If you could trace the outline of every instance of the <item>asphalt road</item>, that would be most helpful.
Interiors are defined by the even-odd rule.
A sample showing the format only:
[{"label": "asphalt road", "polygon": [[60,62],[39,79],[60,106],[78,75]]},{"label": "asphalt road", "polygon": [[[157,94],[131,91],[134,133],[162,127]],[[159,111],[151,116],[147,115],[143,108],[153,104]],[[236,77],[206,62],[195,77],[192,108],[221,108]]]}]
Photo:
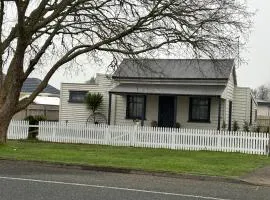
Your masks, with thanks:
[{"label": "asphalt road", "polygon": [[123,199],[132,200],[144,200],[148,199],[163,200],[165,199],[172,200],[178,199],[189,200],[270,200],[270,187],[255,186],[244,184],[214,181],[205,181],[188,179],[164,177],[144,175],[116,173],[90,171],[67,167],[63,168],[55,166],[35,164],[31,163],[0,160],[0,200],[55,200],[119,200]]}]

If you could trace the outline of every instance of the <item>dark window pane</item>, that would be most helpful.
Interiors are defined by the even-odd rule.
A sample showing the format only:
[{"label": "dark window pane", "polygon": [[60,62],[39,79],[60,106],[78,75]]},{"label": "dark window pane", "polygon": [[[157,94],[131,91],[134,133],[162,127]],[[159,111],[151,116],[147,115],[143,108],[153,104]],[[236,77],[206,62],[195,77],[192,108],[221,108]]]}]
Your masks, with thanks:
[{"label": "dark window pane", "polygon": [[128,95],[127,98],[127,116],[125,117],[132,119],[141,119],[143,116],[144,112],[145,96],[134,96]]},{"label": "dark window pane", "polygon": [[209,98],[201,97],[192,97],[194,98],[190,98],[190,115],[189,117],[190,121],[198,121],[205,122],[210,120],[210,100]]},{"label": "dark window pane", "polygon": [[88,91],[69,91],[69,102],[78,103],[83,103],[85,99],[85,97]]}]

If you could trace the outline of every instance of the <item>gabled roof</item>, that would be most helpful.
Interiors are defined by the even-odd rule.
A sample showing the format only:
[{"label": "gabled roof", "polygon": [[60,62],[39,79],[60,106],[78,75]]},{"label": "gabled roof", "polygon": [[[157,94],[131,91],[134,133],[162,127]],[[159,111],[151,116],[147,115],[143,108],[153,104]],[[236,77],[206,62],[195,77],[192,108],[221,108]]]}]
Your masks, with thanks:
[{"label": "gabled roof", "polygon": [[124,59],[123,61],[113,75],[114,79],[168,79],[221,79],[225,80],[229,79],[231,73],[234,67],[234,59],[217,59],[213,60],[209,59],[135,59]]},{"label": "gabled roof", "polygon": [[[41,82],[41,80],[37,78],[27,78],[24,82],[22,87],[21,92],[28,93],[32,93],[38,86]],[[58,90],[58,89],[54,87],[49,84],[48,84],[44,90],[41,92],[44,93],[60,95],[60,90]],[[4,77],[7,75],[3,74]]]},{"label": "gabled roof", "polygon": [[[41,80],[37,78],[27,78],[23,85],[23,86],[21,90],[21,92],[30,93],[34,91],[41,82]],[[44,93],[55,94],[59,95],[60,93],[60,91],[54,87],[48,84],[47,87],[41,92]]]}]

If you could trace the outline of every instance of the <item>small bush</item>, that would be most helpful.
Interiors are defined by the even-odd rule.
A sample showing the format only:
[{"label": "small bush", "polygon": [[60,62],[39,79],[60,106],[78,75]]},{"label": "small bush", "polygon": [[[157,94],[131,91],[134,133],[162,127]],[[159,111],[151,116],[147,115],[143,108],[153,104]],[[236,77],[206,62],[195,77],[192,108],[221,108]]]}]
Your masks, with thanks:
[{"label": "small bush", "polygon": [[240,127],[239,126],[237,121],[234,121],[233,124],[232,130],[234,131],[238,131]]},{"label": "small bush", "polygon": [[244,133],[245,132],[249,132],[250,130],[249,123],[246,121],[244,121],[243,128]]},{"label": "small bush", "polygon": [[181,128],[181,124],[178,122],[176,122],[175,127],[177,128]]},{"label": "small bush", "polygon": [[152,122],[151,120],[151,127],[157,127],[158,125],[157,121],[153,120]]},{"label": "small bush", "polygon": [[222,130],[226,130],[227,125],[223,119],[222,128],[221,126]]},{"label": "small bush", "polygon": [[252,132],[257,132],[258,134],[261,130],[261,127],[256,125],[254,126],[252,126]]},{"label": "small bush", "polygon": [[[29,125],[38,125],[39,123],[39,121],[45,121],[46,119],[46,117],[45,116],[37,115],[39,116],[35,116],[29,115],[31,116],[27,116],[27,117],[23,119],[29,121]],[[36,127],[29,127],[28,134],[28,139],[36,139],[36,138],[38,134],[38,128]]]}]

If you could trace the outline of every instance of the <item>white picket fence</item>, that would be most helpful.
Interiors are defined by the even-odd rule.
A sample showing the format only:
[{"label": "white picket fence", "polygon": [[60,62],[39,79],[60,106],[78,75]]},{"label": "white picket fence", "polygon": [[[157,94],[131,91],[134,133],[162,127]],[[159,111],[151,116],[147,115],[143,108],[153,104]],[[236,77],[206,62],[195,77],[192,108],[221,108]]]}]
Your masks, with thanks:
[{"label": "white picket fence", "polygon": [[[97,125],[81,123],[41,122],[40,121],[38,139],[44,141],[66,143],[100,144],[104,145],[123,146],[129,146],[151,148],[160,148],[186,150],[204,150],[230,152],[239,152],[251,154],[259,154],[263,155],[268,154],[269,149],[270,135],[265,133],[241,132],[234,132],[211,130],[183,129],[151,127],[131,126]],[[19,124],[25,122],[14,122],[13,120],[12,125],[19,132],[19,127],[26,128]],[[18,139],[18,137],[14,137],[9,139]]]},{"label": "white picket fence", "polygon": [[28,135],[29,121],[18,121],[12,120],[9,126],[8,131],[7,138],[10,139],[26,139]]}]

